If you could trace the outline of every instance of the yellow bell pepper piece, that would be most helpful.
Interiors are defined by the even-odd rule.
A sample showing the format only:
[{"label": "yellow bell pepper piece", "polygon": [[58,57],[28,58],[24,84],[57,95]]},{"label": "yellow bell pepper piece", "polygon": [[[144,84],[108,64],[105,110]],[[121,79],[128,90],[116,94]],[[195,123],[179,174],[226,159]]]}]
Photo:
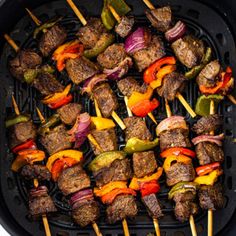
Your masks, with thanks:
[{"label": "yellow bell pepper piece", "polygon": [[108,129],[112,128],[116,126],[112,119],[105,118],[101,117],[91,117],[91,122],[95,125],[96,129],[97,130],[101,130]]},{"label": "yellow bell pepper piece", "polygon": [[171,155],[167,157],[164,162],[163,167],[166,173],[169,170],[172,164],[172,162],[179,162],[187,164],[190,164],[192,162],[191,158],[188,157],[184,155],[177,155],[179,156],[173,155]]},{"label": "yellow bell pepper piece", "polygon": [[217,170],[213,170],[210,174],[202,176],[199,176],[195,178],[194,182],[201,185],[212,185],[217,181],[218,177],[219,176],[224,173],[223,172],[223,171],[219,169],[215,169]]}]

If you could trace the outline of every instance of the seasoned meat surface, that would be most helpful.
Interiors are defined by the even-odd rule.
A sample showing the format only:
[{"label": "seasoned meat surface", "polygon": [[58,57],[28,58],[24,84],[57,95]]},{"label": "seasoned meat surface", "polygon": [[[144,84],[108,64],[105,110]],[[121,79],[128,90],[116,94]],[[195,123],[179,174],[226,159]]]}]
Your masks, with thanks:
[{"label": "seasoned meat surface", "polygon": [[145,121],[142,118],[138,117],[127,117],[129,118],[125,118],[124,121],[126,127],[125,134],[125,138],[126,142],[131,138],[135,137],[140,139],[143,140],[151,140],[152,138],[152,136],[146,125]]},{"label": "seasoned meat surface", "polygon": [[58,179],[58,185],[59,189],[63,192],[64,195],[68,195],[76,192],[86,188],[90,187],[90,183],[91,185],[90,179],[86,173],[83,169],[79,163],[78,165],[77,165],[70,167],[67,168],[62,171]]},{"label": "seasoned meat surface", "polygon": [[72,146],[72,145],[69,140],[70,137],[69,136],[67,133],[66,127],[62,124],[61,124],[52,129],[51,131],[44,136],[41,137],[40,140],[41,143],[50,155],[51,155],[59,151],[71,148]]},{"label": "seasoned meat surface", "polygon": [[64,86],[57,80],[56,81],[55,76],[49,73],[43,72],[45,73],[39,73],[35,79],[33,80],[32,85],[35,88],[44,96],[52,95],[53,94],[57,92],[61,92],[64,90]]},{"label": "seasoned meat surface", "polygon": [[39,181],[43,181],[45,180],[50,181],[51,177],[51,174],[47,167],[43,165],[36,164],[32,165],[29,164],[24,166],[23,167],[21,170],[20,175],[24,177],[24,178],[29,180],[38,179]]},{"label": "seasoned meat surface", "polygon": [[43,34],[40,40],[39,44],[39,48],[45,58],[46,57],[48,56],[61,45],[63,44],[67,37],[67,33],[65,29],[61,26],[58,24],[57,24],[53,26],[44,33]]},{"label": "seasoned meat surface", "polygon": [[214,60],[209,63],[202,69],[197,78],[197,80],[198,86],[213,87],[215,86],[218,79],[216,78],[217,76],[220,72],[221,68],[220,64],[218,60]]},{"label": "seasoned meat surface", "polygon": [[84,227],[90,224],[95,222],[99,217],[100,214],[99,209],[98,203],[96,201],[92,200],[93,201],[89,201],[75,209],[72,210],[72,216],[75,222],[82,227]]},{"label": "seasoned meat surface", "polygon": [[204,45],[202,41],[190,35],[188,35],[181,38],[179,39],[174,42],[173,42],[171,46],[174,51],[175,54],[179,61],[187,67],[190,68],[197,65],[201,62],[202,58],[204,55],[205,49]]},{"label": "seasoned meat surface", "polygon": [[116,97],[114,93],[110,87],[108,83],[103,83],[97,86],[93,89],[93,93],[94,97],[97,102],[103,116],[107,118],[111,116],[112,112],[116,110],[118,106],[118,102]]},{"label": "seasoned meat surface", "polygon": [[71,125],[73,125],[75,122],[82,109],[82,106],[80,104],[76,103],[70,103],[68,104],[67,104],[58,109],[57,110],[58,115],[59,113],[60,118],[64,124]]},{"label": "seasoned meat surface", "polygon": [[162,41],[159,37],[154,35],[151,39],[149,43],[146,48],[139,50],[133,54],[133,59],[134,59],[139,72],[143,71],[145,69],[149,66],[155,61],[159,59],[165,55],[165,49]]},{"label": "seasoned meat surface", "polygon": [[133,167],[134,173],[136,177],[141,178],[148,175],[153,173],[156,169],[157,168],[157,164],[154,153],[153,151],[148,151],[144,152],[138,152],[133,154]]},{"label": "seasoned meat surface", "polygon": [[208,164],[214,162],[223,162],[224,160],[224,153],[221,147],[220,147],[216,144],[208,142],[202,142],[198,144],[197,144],[195,149],[197,158],[198,158],[200,166],[201,165],[203,165]]},{"label": "seasoned meat surface", "polygon": [[163,216],[165,215],[162,212],[162,211],[161,207],[160,202],[155,194],[149,194],[149,195],[142,197],[142,201],[144,204],[148,212],[150,217],[154,219],[158,219],[162,217]]},{"label": "seasoned meat surface", "polygon": [[116,43],[106,48],[106,49],[104,52],[98,55],[97,60],[100,66],[104,68],[111,69],[116,67],[121,62],[125,59],[126,55],[126,53],[124,48],[124,44],[120,43]]},{"label": "seasoned meat surface", "polygon": [[111,224],[115,223],[124,219],[127,218],[135,217],[138,211],[136,203],[134,197],[131,195],[121,195],[117,196],[112,204],[108,206],[106,210],[107,218],[108,223]]},{"label": "seasoned meat surface", "polygon": [[134,18],[133,16],[127,16],[129,17],[123,16],[122,15],[120,23],[118,23],[115,27],[115,32],[120,36],[123,38],[125,38],[131,31],[134,24],[135,23]]},{"label": "seasoned meat surface", "polygon": [[9,69],[12,76],[19,80],[23,82],[24,80],[24,74],[27,70],[28,69],[34,69],[38,67],[42,64],[42,57],[32,49],[22,49],[24,50],[20,50],[17,54],[16,57],[9,61]]},{"label": "seasoned meat surface", "polygon": [[69,77],[73,83],[78,84],[89,78],[93,76],[100,71],[97,65],[86,58],[82,56],[83,57],[81,57],[74,59],[70,59],[66,60],[66,70],[68,74]]},{"label": "seasoned meat surface", "polygon": [[195,133],[200,134],[209,133],[211,131],[215,131],[222,126],[223,122],[222,117],[220,115],[216,114],[212,115],[209,115],[201,118],[193,125],[192,129]]},{"label": "seasoned meat surface", "polygon": [[106,184],[113,181],[126,181],[132,177],[132,172],[131,167],[130,160],[126,158],[127,159],[117,160],[113,161],[110,167],[104,168],[97,173],[93,173],[95,177],[97,187],[101,187]]},{"label": "seasoned meat surface", "polygon": [[[114,129],[112,127],[111,129],[99,130],[95,130],[97,129],[91,130],[92,137],[93,136],[101,148],[104,152],[109,151],[114,151],[118,149],[117,141],[117,137]],[[95,155],[97,155],[101,154],[101,151],[98,149],[90,142],[90,146],[91,145]]]},{"label": "seasoned meat surface", "polygon": [[162,86],[157,88],[158,95],[171,101],[175,99],[177,92],[182,92],[185,86],[186,79],[184,75],[180,73],[176,72],[174,72],[167,74],[163,79]]},{"label": "seasoned meat surface", "polygon": [[30,139],[35,139],[36,137],[36,128],[32,121],[27,121],[29,122],[24,122],[16,124],[10,127],[8,131],[9,137],[9,144],[10,148],[12,148],[16,146],[25,142]]},{"label": "seasoned meat surface", "polygon": [[158,30],[162,32],[166,32],[167,30],[171,28],[172,19],[172,15],[171,8],[168,6],[163,7],[154,9],[149,9],[145,11],[145,13],[147,17],[151,23],[153,27],[154,27]]}]

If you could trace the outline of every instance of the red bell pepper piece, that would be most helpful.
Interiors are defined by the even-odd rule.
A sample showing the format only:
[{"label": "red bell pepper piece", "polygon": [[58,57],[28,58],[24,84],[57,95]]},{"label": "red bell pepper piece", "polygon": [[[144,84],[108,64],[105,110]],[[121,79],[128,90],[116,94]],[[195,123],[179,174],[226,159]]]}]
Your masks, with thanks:
[{"label": "red bell pepper piece", "polygon": [[196,172],[198,176],[202,176],[207,174],[219,168],[220,168],[220,164],[219,162],[215,162],[213,163],[208,164],[201,166],[200,166],[196,168]]},{"label": "red bell pepper piece", "polygon": [[159,192],[160,188],[160,187],[159,183],[155,180],[153,180],[153,181],[141,183],[140,187],[141,195],[142,197],[155,193]]},{"label": "red bell pepper piece", "polygon": [[16,154],[20,151],[28,149],[36,149],[36,143],[31,139],[22,144],[18,145],[13,148],[12,147],[12,152]]},{"label": "red bell pepper piece", "polygon": [[174,147],[172,148],[166,149],[166,150],[160,153],[160,156],[163,158],[165,158],[171,155],[175,155],[177,156],[182,154],[193,158],[196,156],[196,153],[193,151],[189,149],[180,147]]},{"label": "red bell pepper piece", "polygon": [[54,103],[52,103],[48,105],[50,107],[48,108],[55,109],[59,108],[71,102],[73,98],[72,94],[68,94],[67,96],[58,101]]}]

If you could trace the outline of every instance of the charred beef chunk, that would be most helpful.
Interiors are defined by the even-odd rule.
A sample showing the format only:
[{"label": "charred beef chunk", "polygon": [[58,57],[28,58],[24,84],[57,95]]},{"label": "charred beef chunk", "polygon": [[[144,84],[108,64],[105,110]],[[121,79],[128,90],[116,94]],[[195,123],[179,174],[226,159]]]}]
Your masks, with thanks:
[{"label": "charred beef chunk", "polygon": [[24,178],[29,180],[36,179],[37,179],[41,181],[45,180],[50,181],[51,177],[51,173],[50,172],[46,166],[37,164],[31,165],[28,164],[23,167],[20,173],[20,175],[24,177]]},{"label": "charred beef chunk", "polygon": [[78,84],[91,77],[97,73],[99,72],[99,70],[98,66],[83,56],[75,59],[68,59],[66,62],[66,69],[69,77],[73,83]]},{"label": "charred beef chunk", "polygon": [[94,97],[97,102],[103,116],[107,118],[111,116],[112,112],[116,110],[118,106],[118,102],[116,97],[114,93],[110,87],[108,83],[103,83],[97,86],[93,89],[93,93]]},{"label": "charred beef chunk", "polygon": [[93,200],[86,202],[82,205],[79,206],[79,207],[72,210],[72,216],[75,222],[82,227],[84,227],[90,224],[95,222],[99,217],[100,213],[99,212],[99,207],[97,202]]},{"label": "charred beef chunk", "polygon": [[145,69],[149,66],[155,61],[159,59],[165,55],[165,50],[164,45],[161,39],[157,36],[152,36],[149,43],[146,48],[139,50],[132,55],[134,59],[139,72],[143,71]]},{"label": "charred beef chunk", "polygon": [[51,155],[59,151],[71,148],[72,146],[71,142],[69,140],[70,138],[64,125],[62,124],[61,124],[52,129],[51,131],[44,136],[41,137],[40,140],[41,143],[50,155]]},{"label": "charred beef chunk", "polygon": [[58,185],[59,189],[63,192],[64,195],[68,195],[76,192],[86,188],[90,187],[90,180],[88,176],[79,163],[78,165],[77,165],[70,167],[67,168],[62,171],[58,179]]},{"label": "charred beef chunk", "polygon": [[109,224],[112,224],[118,221],[120,221],[126,218],[130,218],[135,217],[138,211],[136,203],[134,197],[131,195],[120,195],[116,197],[112,204],[107,207],[106,212],[107,216],[107,220]]},{"label": "charred beef chunk", "polygon": [[189,220],[190,215],[194,215],[197,214],[198,210],[197,204],[195,202],[194,203],[196,194],[195,194],[192,192],[187,192],[183,193],[176,193],[174,197],[174,201],[176,202],[175,209],[174,208],[176,219],[182,222]]},{"label": "charred beef chunk", "polygon": [[154,27],[158,30],[162,32],[165,32],[171,28],[172,18],[172,14],[171,9],[169,6],[165,6],[165,7],[154,9],[149,9],[145,11],[145,13],[147,17],[151,23],[153,27]]},{"label": "charred beef chunk", "polygon": [[130,33],[135,22],[134,19],[134,17],[130,16],[129,17],[123,16],[122,15],[120,23],[118,23],[115,27],[115,32],[120,36],[123,38],[124,38]]},{"label": "charred beef chunk", "polygon": [[224,200],[222,186],[218,183],[212,186],[210,185],[201,185],[198,193],[200,206],[202,209],[208,209],[215,210],[218,208],[223,208],[224,204]]},{"label": "charred beef chunk", "polygon": [[40,40],[39,44],[39,48],[45,58],[46,57],[50,55],[50,54],[62,44],[63,44],[67,37],[67,34],[64,28],[61,26],[57,24],[53,26],[44,33],[43,34]]},{"label": "charred beef chunk", "polygon": [[10,148],[12,148],[16,146],[25,142],[30,139],[35,139],[36,137],[36,128],[32,121],[27,121],[29,122],[24,122],[16,124],[15,125],[10,127],[9,130],[9,144]]},{"label": "charred beef chunk", "polygon": [[221,67],[218,61],[219,60],[214,60],[209,63],[202,69],[197,78],[198,87],[199,86],[212,87],[216,86],[216,83],[218,79],[216,78],[219,73],[220,73]]},{"label": "charred beef chunk", "polygon": [[188,137],[189,131],[185,129],[172,129],[174,130],[169,130],[165,131],[160,134],[160,145],[161,151],[163,151],[168,148],[175,147],[191,147],[191,144]]},{"label": "charred beef chunk", "polygon": [[177,93],[178,92],[182,92],[185,86],[186,79],[185,76],[180,73],[176,72],[174,72],[167,74],[163,79],[162,86],[158,88],[157,89],[158,95],[167,99],[168,100],[174,100]]},{"label": "charred beef chunk", "polygon": [[220,147],[216,144],[208,142],[202,142],[198,144],[197,144],[195,149],[197,157],[199,161],[199,164],[202,165],[208,164],[214,162],[223,162],[224,160],[224,153],[221,147]]},{"label": "charred beef chunk", "polygon": [[126,128],[125,132],[126,142],[131,138],[135,137],[140,139],[143,140],[151,140],[152,138],[152,136],[146,125],[145,121],[142,118],[138,117],[127,117],[129,118],[125,118],[124,121]]},{"label": "charred beef chunk", "polygon": [[171,46],[176,56],[182,64],[189,68],[193,68],[192,67],[197,65],[200,64],[200,63],[205,52],[205,48],[203,42],[200,40],[190,35],[188,35],[175,41]]},{"label": "charred beef chunk", "polygon": [[90,18],[85,26],[81,27],[78,32],[77,35],[80,41],[84,46],[86,48],[93,48],[96,44],[99,39],[103,33],[107,32],[107,31],[102,22],[100,18]]},{"label": "charred beef chunk", "polygon": [[65,124],[69,125],[73,125],[75,122],[82,109],[82,106],[80,104],[76,103],[70,103],[66,105],[65,105],[58,109],[57,108],[57,113],[59,114],[61,121]]},{"label": "charred beef chunk", "polygon": [[58,81],[55,78],[52,74],[44,72],[45,73],[39,73],[35,79],[33,80],[32,85],[35,88],[44,96],[52,95],[53,94],[57,92],[61,92],[64,90],[64,86]]},{"label": "charred beef chunk", "polygon": [[145,151],[147,152],[142,152],[134,153],[133,156],[133,167],[134,173],[136,177],[141,178],[152,173],[156,170],[157,166],[157,164],[154,153],[153,151]]},{"label": "charred beef chunk", "polygon": [[131,169],[130,160],[126,158],[127,159],[119,160],[115,160],[109,167],[105,168],[104,168],[97,173],[93,173],[95,177],[97,187],[101,187],[106,184],[113,181],[126,181],[132,177],[132,173]]},{"label": "charred beef chunk", "polygon": [[[91,130],[91,133],[92,135],[95,139],[101,148],[104,152],[109,151],[114,151],[118,149],[117,141],[117,137],[114,129],[112,127],[111,129],[99,130]],[[97,155],[101,154],[101,151],[98,149],[90,142],[90,144],[93,150],[95,155]]]},{"label": "charred beef chunk", "polygon": [[192,162],[191,164],[179,163],[173,163],[168,171],[166,171],[167,180],[167,184],[168,186],[172,186],[178,183],[178,182],[185,181],[193,181],[195,177],[195,171],[193,167]]},{"label": "charred beef chunk", "polygon": [[42,57],[35,52],[34,50],[30,49],[22,49],[24,50],[20,50],[17,54],[15,58],[9,61],[9,69],[12,76],[19,80],[23,82],[24,80],[24,74],[27,70],[28,69],[34,69],[41,65],[42,63]]},{"label": "charred beef chunk", "polygon": [[121,62],[125,59],[126,55],[125,49],[124,48],[124,44],[120,43],[116,43],[106,48],[106,49],[104,52],[98,55],[97,60],[100,66],[104,68],[111,69],[115,68]]},{"label": "charred beef chunk", "polygon": [[205,117],[200,118],[197,122],[197,123],[193,125],[192,130],[199,135],[200,134],[209,133],[211,131],[215,131],[222,126],[223,123],[222,118],[220,115],[216,114],[212,115],[209,115]]},{"label": "charred beef chunk", "polygon": [[163,216],[164,216],[162,212],[162,211],[161,207],[160,202],[155,194],[154,193],[143,197],[142,196],[142,201],[147,209],[150,217],[154,219],[158,219]]}]

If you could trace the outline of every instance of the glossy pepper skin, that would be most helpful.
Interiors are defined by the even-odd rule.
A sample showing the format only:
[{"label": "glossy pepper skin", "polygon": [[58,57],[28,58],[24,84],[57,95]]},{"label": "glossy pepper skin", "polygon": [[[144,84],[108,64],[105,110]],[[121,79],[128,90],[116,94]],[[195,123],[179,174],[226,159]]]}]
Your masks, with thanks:
[{"label": "glossy pepper skin", "polygon": [[54,103],[49,104],[48,107],[52,109],[57,109],[69,103],[73,100],[73,98],[72,94],[68,94],[67,96],[58,101]]},{"label": "glossy pepper skin", "polygon": [[187,148],[178,147],[175,147],[167,149],[161,153],[160,154],[161,157],[164,158],[165,158],[171,155],[175,155],[177,156],[182,154],[187,156],[190,157],[194,158],[196,155],[197,154],[193,151]]},{"label": "glossy pepper skin", "polygon": [[96,130],[101,130],[113,128],[115,127],[115,124],[112,119],[105,118],[101,117],[91,117],[91,121],[94,126],[95,126]]},{"label": "glossy pepper skin", "polygon": [[29,140],[24,143],[18,145],[13,148],[12,147],[12,152],[16,154],[17,153],[21,151],[27,149],[32,149],[30,150],[35,149],[36,149],[36,143],[31,139]]},{"label": "glossy pepper skin", "polygon": [[179,156],[173,155],[171,155],[167,157],[164,162],[163,167],[166,173],[167,172],[168,172],[172,164],[172,162],[175,162],[188,164],[192,163],[192,162],[191,158],[188,157],[184,155],[177,155]]},{"label": "glossy pepper skin", "polygon": [[219,169],[215,169],[217,170],[214,170],[207,175],[201,176],[196,177],[194,181],[196,183],[200,185],[213,185],[217,180],[219,176],[223,174],[223,171]]},{"label": "glossy pepper skin", "polygon": [[140,184],[140,188],[141,196],[144,197],[146,196],[154,193],[154,194],[160,191],[160,187],[159,183],[155,180],[151,180],[153,181],[145,182]]},{"label": "glossy pepper skin", "polygon": [[220,168],[220,164],[219,162],[216,162],[208,164],[201,166],[200,166],[196,168],[196,172],[198,176],[203,176],[210,173],[211,172],[216,169]]},{"label": "glossy pepper skin", "polygon": [[19,123],[28,122],[30,120],[30,116],[29,115],[25,115],[21,114],[23,115],[19,115],[11,119],[9,119],[5,122],[6,128],[10,128],[8,127],[15,125]]}]

